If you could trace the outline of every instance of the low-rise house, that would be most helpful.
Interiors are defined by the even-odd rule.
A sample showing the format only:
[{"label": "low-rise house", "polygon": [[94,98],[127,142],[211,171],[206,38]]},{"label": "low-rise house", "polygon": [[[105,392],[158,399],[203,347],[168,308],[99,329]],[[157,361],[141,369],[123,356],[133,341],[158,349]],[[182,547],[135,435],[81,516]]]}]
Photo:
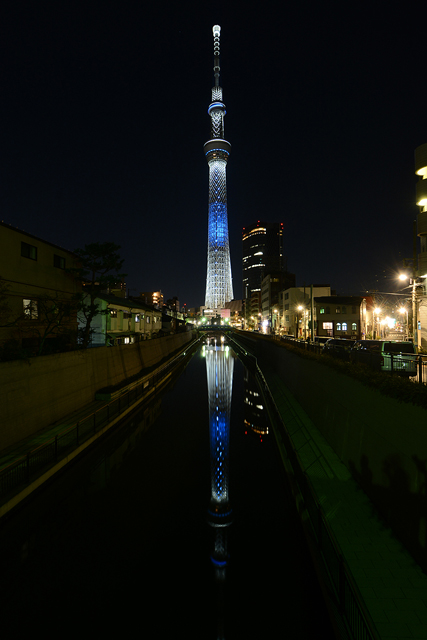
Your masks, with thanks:
[{"label": "low-rise house", "polygon": [[330,296],[331,290],[330,285],[315,284],[305,287],[294,287],[286,289],[280,292],[279,296],[278,313],[278,329],[281,334],[304,338],[311,336],[311,325],[312,305],[311,296]]},{"label": "low-rise house", "polygon": [[[125,298],[121,298],[106,294],[99,294],[96,299],[99,312],[94,318],[91,325],[92,333],[90,346],[112,346],[124,344],[131,344],[138,341],[157,337],[162,328],[162,314],[160,310],[151,307],[141,302]],[[81,327],[85,322],[80,318]]]},{"label": "low-rise house", "polygon": [[65,350],[75,345],[77,334],[76,296],[82,291],[81,284],[68,269],[78,267],[78,258],[72,252],[2,222],[0,226],[0,348],[21,348],[29,355]]},{"label": "low-rise house", "polygon": [[315,335],[320,336],[327,336],[337,338],[364,339],[366,334],[366,298],[357,296],[322,296],[314,298],[315,306],[315,316],[316,320],[315,329]]}]

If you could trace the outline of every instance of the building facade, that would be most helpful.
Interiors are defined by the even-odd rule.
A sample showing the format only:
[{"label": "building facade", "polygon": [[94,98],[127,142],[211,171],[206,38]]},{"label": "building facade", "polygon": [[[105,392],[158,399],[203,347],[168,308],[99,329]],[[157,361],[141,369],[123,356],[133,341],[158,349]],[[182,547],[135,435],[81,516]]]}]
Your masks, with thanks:
[{"label": "building facade", "polygon": [[132,344],[139,341],[156,337],[162,328],[162,312],[134,299],[121,298],[107,294],[99,294],[96,299],[99,311],[90,325],[93,332],[90,346],[94,347],[103,346],[113,346],[127,344]]},{"label": "building facade", "polygon": [[0,223],[0,280],[1,284],[0,319],[0,345],[7,343],[21,346],[30,355],[68,349],[77,336],[76,295],[82,291],[82,285],[68,269],[78,267],[78,258],[72,252],[4,223]]},{"label": "building facade", "polygon": [[233,299],[233,294],[228,226],[226,175],[226,167],[231,148],[230,143],[224,139],[224,119],[226,111],[223,101],[222,88],[219,83],[220,69],[220,26],[216,24],[213,28],[214,44],[214,86],[212,90],[212,100],[208,110],[211,121],[211,138],[204,144],[204,150],[209,168],[208,240],[207,261],[207,271],[205,305],[208,310],[222,309],[226,303]]},{"label": "building facade", "polygon": [[242,234],[242,261],[243,283],[243,298],[250,298],[252,293],[261,292],[261,284],[264,277],[273,271],[279,272],[284,270],[283,247],[283,223],[272,223],[261,221],[257,222],[244,228]]},{"label": "building facade", "polygon": [[140,292],[141,301],[148,305],[151,305],[157,308],[162,308],[164,303],[164,297],[161,291],[156,291]]},{"label": "building facade", "polygon": [[273,332],[279,332],[280,324],[280,294],[283,290],[295,285],[295,277],[287,272],[277,271],[271,271],[262,279],[261,286],[261,314],[264,331]]},{"label": "building facade", "polygon": [[355,296],[320,296],[314,298],[315,314],[315,335],[320,336],[327,336],[332,338],[363,339],[366,337],[366,298]]},{"label": "building facade", "polygon": [[[415,172],[420,177],[416,185],[416,203],[419,208],[419,212],[417,218],[417,234],[420,239],[420,251],[417,262],[412,273],[413,285],[412,305],[413,327],[412,331],[417,348],[421,347],[424,351],[427,350],[427,278],[421,278],[427,274],[427,143],[415,148]],[[416,278],[421,276],[420,286],[416,286]]]},{"label": "building facade", "polygon": [[[314,315],[314,298],[317,296],[330,296],[331,290],[330,285],[323,285],[316,284],[306,287],[293,287],[281,291],[279,298],[279,331],[284,335],[294,336],[300,338],[306,338],[311,337],[311,316]],[[313,306],[312,303],[312,295],[313,297]]]}]

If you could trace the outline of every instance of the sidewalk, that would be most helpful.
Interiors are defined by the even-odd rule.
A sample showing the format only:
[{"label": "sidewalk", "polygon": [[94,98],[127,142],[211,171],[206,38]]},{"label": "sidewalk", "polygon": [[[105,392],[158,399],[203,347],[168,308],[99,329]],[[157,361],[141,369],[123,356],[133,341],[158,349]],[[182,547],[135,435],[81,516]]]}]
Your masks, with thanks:
[{"label": "sidewalk", "polygon": [[376,515],[374,506],[352,477],[350,473],[287,389],[278,375],[268,371],[262,371],[304,470],[308,476],[328,524],[356,584],[381,640],[407,640],[417,638],[427,639],[427,577],[398,540]]},{"label": "sidewalk", "polygon": [[[0,477],[1,484],[0,503],[0,518],[8,512],[100,437],[168,382],[176,367],[181,365],[199,339],[195,338],[165,363],[158,363],[156,367],[135,381],[131,382],[112,395],[115,399],[105,400],[95,400],[16,444],[2,451],[0,455],[0,473],[13,466],[8,473],[3,473]],[[34,471],[29,463],[32,453],[42,461]],[[62,434],[70,442],[60,449],[58,435]],[[92,427],[86,428],[88,421],[95,414]],[[120,403],[127,398],[127,407]],[[43,452],[50,448],[50,452],[44,457]],[[112,410],[114,404],[117,408]]]}]

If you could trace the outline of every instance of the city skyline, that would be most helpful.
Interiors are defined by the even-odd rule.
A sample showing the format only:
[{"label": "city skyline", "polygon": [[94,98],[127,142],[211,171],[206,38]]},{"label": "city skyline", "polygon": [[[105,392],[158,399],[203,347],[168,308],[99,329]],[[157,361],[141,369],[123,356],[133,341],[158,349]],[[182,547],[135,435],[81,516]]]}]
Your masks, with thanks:
[{"label": "city skyline", "polygon": [[206,138],[212,58],[211,25],[221,24],[227,109],[234,115],[227,123],[227,136],[233,143],[233,160],[228,170],[229,235],[235,299],[242,297],[241,229],[261,219],[284,223],[284,260],[300,285],[327,281],[337,293],[358,295],[367,290],[399,290],[394,277],[403,259],[412,258],[412,222],[416,219],[414,149],[427,141],[423,107],[427,92],[423,77],[423,33],[409,8],[371,8],[367,16],[360,7],[325,8],[314,4],[288,7],[284,15],[249,5],[244,14],[227,7],[219,9],[198,3],[197,18],[189,7],[152,8],[86,7],[84,13],[60,6],[41,7],[17,0],[0,8],[2,112],[3,116],[0,191],[3,222],[70,250],[92,242],[113,241],[120,245],[130,294],[161,289],[166,299],[175,296],[189,307],[203,304],[206,283],[207,173],[202,148]]}]

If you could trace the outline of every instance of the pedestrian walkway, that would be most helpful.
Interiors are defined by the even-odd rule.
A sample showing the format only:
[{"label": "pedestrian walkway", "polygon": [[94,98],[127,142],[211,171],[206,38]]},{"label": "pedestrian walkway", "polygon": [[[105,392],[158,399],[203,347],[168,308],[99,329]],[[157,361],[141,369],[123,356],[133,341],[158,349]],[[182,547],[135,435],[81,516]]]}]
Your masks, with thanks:
[{"label": "pedestrian walkway", "polygon": [[[0,519],[7,514],[59,471],[73,460],[85,449],[99,438],[137,406],[147,396],[140,396],[133,404],[125,407],[123,411],[105,420],[103,424],[95,426],[92,417],[101,413],[104,406],[107,410],[108,402],[99,400],[90,403],[69,415],[62,420],[43,429],[1,452],[0,459]],[[78,436],[78,424],[83,425],[88,422],[93,425],[89,432]],[[65,446],[59,446],[58,442],[65,443]]]},{"label": "pedestrian walkway", "polygon": [[278,375],[271,371],[264,369],[263,374],[304,471],[308,477],[318,503],[372,620],[378,636],[381,640],[407,640],[417,638],[427,639],[427,577],[402,545],[376,514],[375,508],[299,404],[294,399]]},{"label": "pedestrian walkway", "polygon": [[69,427],[73,426],[78,422],[84,420],[108,403],[100,400],[92,402],[77,410],[63,419],[42,429],[34,434],[3,450],[0,455],[0,471],[21,457],[52,439],[57,435],[61,433]]}]

